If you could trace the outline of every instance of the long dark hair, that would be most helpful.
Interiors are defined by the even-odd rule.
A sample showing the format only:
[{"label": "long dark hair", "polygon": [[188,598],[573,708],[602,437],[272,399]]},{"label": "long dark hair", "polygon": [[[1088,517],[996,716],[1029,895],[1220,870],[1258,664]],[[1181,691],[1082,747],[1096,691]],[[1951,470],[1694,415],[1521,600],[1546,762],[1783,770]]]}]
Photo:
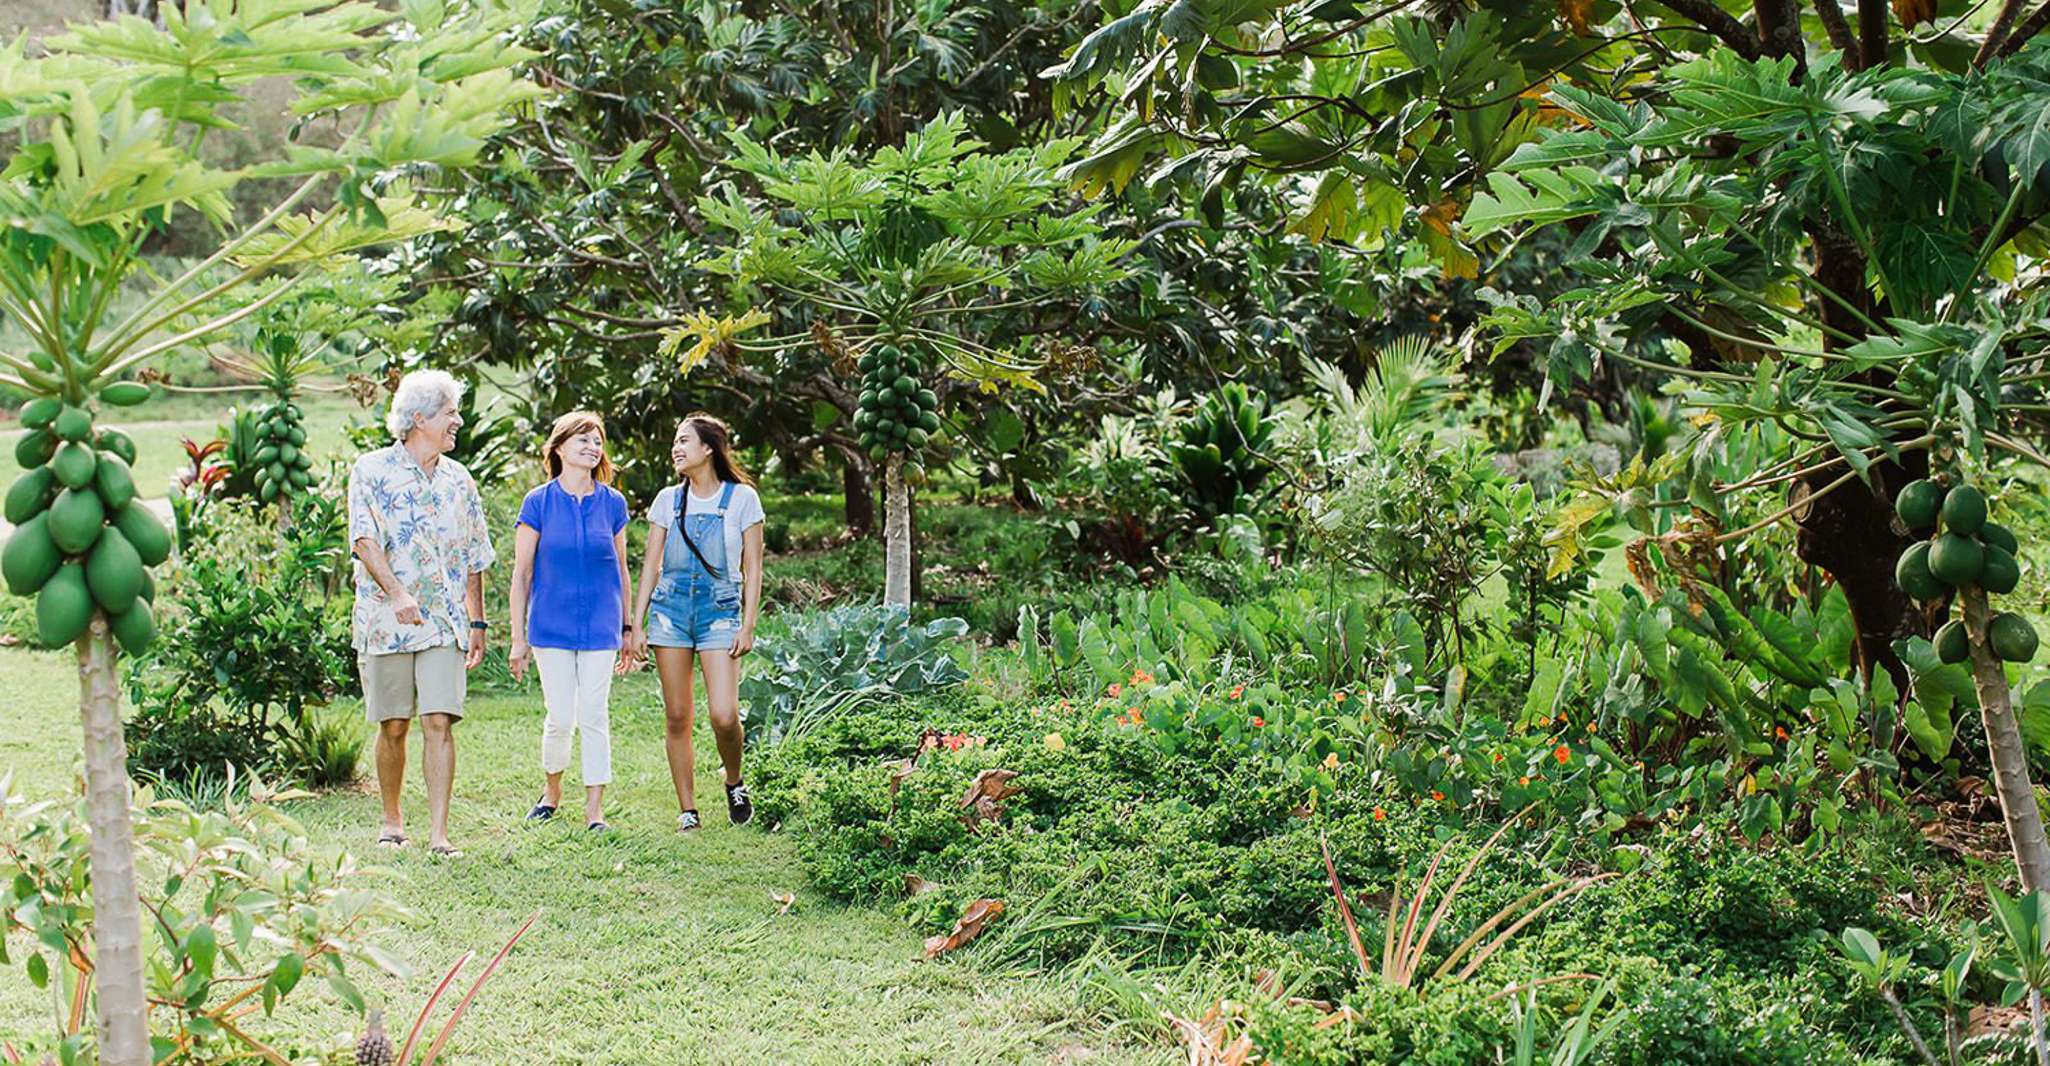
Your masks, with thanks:
[{"label": "long dark hair", "polygon": [[693,428],[703,444],[711,451],[711,460],[715,473],[722,482],[733,482],[755,488],[755,482],[738,464],[731,454],[731,432],[726,423],[708,412],[699,411],[687,414],[681,422]]}]

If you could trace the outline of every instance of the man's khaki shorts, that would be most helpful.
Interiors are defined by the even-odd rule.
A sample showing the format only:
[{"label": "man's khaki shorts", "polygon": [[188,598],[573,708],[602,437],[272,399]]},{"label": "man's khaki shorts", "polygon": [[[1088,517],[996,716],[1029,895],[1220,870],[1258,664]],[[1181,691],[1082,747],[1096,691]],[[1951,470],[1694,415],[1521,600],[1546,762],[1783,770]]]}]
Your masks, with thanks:
[{"label": "man's khaki shorts", "polygon": [[454,645],[447,645],[413,653],[367,654],[359,658],[367,719],[373,724],[396,719],[409,719],[418,714],[447,714],[459,719],[462,715],[466,692],[465,653]]}]

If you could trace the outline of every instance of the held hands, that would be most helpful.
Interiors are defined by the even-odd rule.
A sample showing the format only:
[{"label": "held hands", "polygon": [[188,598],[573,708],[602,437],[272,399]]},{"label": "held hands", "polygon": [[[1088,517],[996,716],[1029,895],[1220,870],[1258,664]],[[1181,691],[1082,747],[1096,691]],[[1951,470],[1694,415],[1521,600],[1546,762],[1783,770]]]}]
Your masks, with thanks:
[{"label": "held hands", "polygon": [[621,644],[616,661],[614,671],[616,675],[622,675],[636,670],[642,665],[646,652],[645,638],[637,626],[629,625],[623,631]]}]

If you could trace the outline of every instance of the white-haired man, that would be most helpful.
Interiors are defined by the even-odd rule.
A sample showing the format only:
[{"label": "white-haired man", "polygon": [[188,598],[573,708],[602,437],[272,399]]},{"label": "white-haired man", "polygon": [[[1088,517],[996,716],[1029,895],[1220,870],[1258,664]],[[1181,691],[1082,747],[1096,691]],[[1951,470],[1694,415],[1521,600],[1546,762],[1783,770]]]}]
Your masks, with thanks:
[{"label": "white-haired man", "polygon": [[462,385],[444,371],[422,370],[404,376],[392,400],[386,422],[397,443],[358,458],[349,482],[349,525],[355,560],[354,644],[359,656],[367,717],[378,730],[375,761],[384,811],[379,844],[401,848],[406,842],[400,805],[409,723],[417,715],[422,722],[422,761],[430,820],[430,850],[437,855],[459,855],[448,839],[447,822],[455,766],[454,725],[463,715],[467,671],[481,662],[486,644],[481,575],[495,559],[478,490],[467,470],[445,454],[456,445]]}]

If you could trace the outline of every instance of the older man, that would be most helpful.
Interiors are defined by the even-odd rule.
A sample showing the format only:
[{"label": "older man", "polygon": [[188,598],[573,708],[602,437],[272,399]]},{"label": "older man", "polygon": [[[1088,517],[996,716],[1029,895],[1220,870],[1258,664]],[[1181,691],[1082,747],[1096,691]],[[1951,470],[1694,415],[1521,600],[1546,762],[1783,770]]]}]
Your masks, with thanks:
[{"label": "older man", "polygon": [[444,371],[415,371],[401,379],[386,422],[397,443],[358,458],[349,481],[349,528],[355,556],[354,648],[359,653],[367,717],[377,727],[376,768],[384,810],[379,844],[402,848],[406,843],[400,803],[410,720],[420,717],[423,737],[422,763],[430,818],[430,850],[438,856],[459,855],[448,839],[447,820],[455,766],[454,724],[463,716],[467,671],[480,663],[486,646],[481,573],[494,561],[481,499],[470,473],[446,454],[456,445],[462,385]]}]

